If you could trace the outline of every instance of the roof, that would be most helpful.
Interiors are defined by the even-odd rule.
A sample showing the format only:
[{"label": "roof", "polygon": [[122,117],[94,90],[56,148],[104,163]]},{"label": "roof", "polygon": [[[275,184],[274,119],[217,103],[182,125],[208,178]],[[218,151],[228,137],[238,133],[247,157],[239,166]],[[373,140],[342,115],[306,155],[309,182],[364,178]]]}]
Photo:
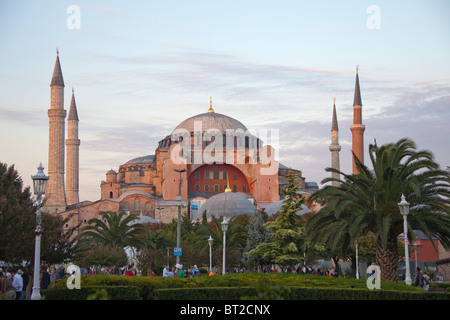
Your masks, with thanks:
[{"label": "roof", "polygon": [[174,132],[178,129],[182,129],[186,130],[191,133],[197,131],[203,132],[209,129],[215,129],[220,131],[225,134],[227,129],[237,130],[238,129],[242,129],[244,133],[248,129],[239,121],[235,119],[225,115],[219,113],[213,112],[208,112],[206,113],[200,114],[189,118],[183,121],[175,128]]},{"label": "roof", "polygon": [[357,72],[356,77],[355,88],[354,97],[354,101],[353,105],[356,106],[356,105],[361,106],[362,106],[361,94],[360,92],[359,77]]},{"label": "roof", "polygon": [[331,131],[339,131],[338,126],[338,124],[337,117],[335,104],[333,104],[333,109],[332,124]]},{"label": "roof", "polygon": [[54,86],[60,86],[64,87],[65,86],[64,84],[62,72],[59,58],[59,54],[58,53],[56,60],[54,69],[50,86],[56,85]]},{"label": "roof", "polygon": [[[275,202],[265,209],[266,213],[270,216],[274,215],[281,211],[281,209],[284,203],[284,200],[280,200],[276,202]],[[296,212],[297,215],[301,215],[312,212],[306,205],[303,204],[301,205],[302,209]]]},{"label": "roof", "polygon": [[154,155],[147,155],[145,156],[139,157],[132,159],[125,163],[126,164],[141,164],[152,163],[156,163],[156,156]]},{"label": "roof", "polygon": [[68,120],[74,120],[79,121],[75,99],[74,95],[74,91],[72,89],[72,95],[70,107],[69,109]]},{"label": "roof", "polygon": [[257,211],[255,207],[252,202],[241,194],[230,192],[226,192],[215,195],[209,199],[201,206],[200,211],[202,212],[206,211],[206,215],[208,219],[213,215],[217,218],[221,217],[221,216],[228,219],[242,214],[254,215]]},{"label": "roof", "polygon": [[158,221],[148,216],[140,215],[138,215],[136,220],[133,221],[128,224],[130,226],[137,224],[142,224],[147,223],[156,224],[160,223]]}]

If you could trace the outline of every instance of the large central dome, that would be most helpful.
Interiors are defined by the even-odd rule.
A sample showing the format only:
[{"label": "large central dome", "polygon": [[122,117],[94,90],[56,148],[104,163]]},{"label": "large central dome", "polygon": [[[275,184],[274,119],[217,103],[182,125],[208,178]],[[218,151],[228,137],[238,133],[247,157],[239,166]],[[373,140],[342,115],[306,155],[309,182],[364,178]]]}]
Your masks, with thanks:
[{"label": "large central dome", "polygon": [[194,127],[196,122],[200,122],[201,124],[201,131],[203,132],[209,129],[215,129],[220,131],[225,134],[227,129],[235,130],[240,129],[246,132],[247,128],[239,121],[235,119],[225,115],[219,113],[213,112],[207,112],[189,118],[180,123],[175,129],[174,131],[178,129],[183,129],[193,133],[194,131],[199,129],[199,124],[197,123],[197,127]]}]

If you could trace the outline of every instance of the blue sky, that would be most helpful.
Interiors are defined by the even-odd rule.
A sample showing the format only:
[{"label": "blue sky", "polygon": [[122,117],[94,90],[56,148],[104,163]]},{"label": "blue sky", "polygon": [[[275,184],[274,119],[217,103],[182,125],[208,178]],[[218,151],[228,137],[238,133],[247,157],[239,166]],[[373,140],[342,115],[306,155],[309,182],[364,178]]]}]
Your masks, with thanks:
[{"label": "blue sky", "polygon": [[[23,1],[1,0],[0,5],[0,161],[15,165],[27,186],[40,161],[48,169],[48,110],[50,103],[50,81],[58,47],[66,87],[65,104],[68,110],[72,86],[74,87],[80,121],[80,196],[83,201],[99,199],[99,186],[107,171],[135,157],[154,153],[158,141],[165,137],[184,119],[208,110],[211,95],[215,111],[240,120],[250,129],[280,129],[280,161],[284,164],[302,170],[306,180],[320,182],[327,174],[323,169],[331,164],[329,152],[332,104],[335,96],[340,131],[341,153],[341,170],[351,171],[351,123],[355,68],[359,65],[366,147],[376,139],[379,144],[396,141],[405,136],[412,138],[420,148],[431,150],[442,167],[450,166],[450,40],[450,2],[444,1],[125,1]],[[67,10],[72,4],[79,9],[79,29],[71,29],[67,25],[74,13]],[[373,5],[379,10],[379,25],[374,29],[368,28],[374,17]]]}]

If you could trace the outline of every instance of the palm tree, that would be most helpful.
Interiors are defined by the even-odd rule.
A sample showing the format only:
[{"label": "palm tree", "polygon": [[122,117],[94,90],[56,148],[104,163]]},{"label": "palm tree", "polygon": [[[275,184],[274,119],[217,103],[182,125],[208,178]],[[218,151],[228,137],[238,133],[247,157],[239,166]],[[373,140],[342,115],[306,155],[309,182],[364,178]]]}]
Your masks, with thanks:
[{"label": "palm tree", "polygon": [[[410,204],[410,213],[408,217],[409,236],[413,236],[412,230],[422,230],[430,240],[434,235],[447,249],[450,245],[450,172],[439,169],[439,165],[433,159],[433,155],[428,151],[418,151],[413,141],[405,137],[397,142],[379,146],[375,143],[369,146],[369,155],[374,170],[370,170],[354,156],[360,174],[350,175],[328,167],[327,172],[338,172],[343,178],[338,186],[327,186],[312,195],[312,199],[324,205],[317,215],[311,218],[307,224],[307,232],[312,240],[322,242],[333,248],[339,247],[344,249],[353,246],[357,238],[371,231],[376,235],[377,253],[377,263],[380,267],[383,280],[396,280],[397,264],[399,257],[397,249],[397,238],[403,231],[403,219],[397,206],[403,193]],[[325,183],[337,180],[328,177],[321,182]]]},{"label": "palm tree", "polygon": [[101,219],[93,218],[88,221],[89,226],[84,227],[82,230],[82,240],[91,244],[93,243],[102,245],[107,247],[118,248],[122,248],[136,246],[140,244],[144,233],[142,224],[133,224],[137,217],[138,216],[132,214],[128,215],[124,212],[117,213],[110,211],[100,212]]}]

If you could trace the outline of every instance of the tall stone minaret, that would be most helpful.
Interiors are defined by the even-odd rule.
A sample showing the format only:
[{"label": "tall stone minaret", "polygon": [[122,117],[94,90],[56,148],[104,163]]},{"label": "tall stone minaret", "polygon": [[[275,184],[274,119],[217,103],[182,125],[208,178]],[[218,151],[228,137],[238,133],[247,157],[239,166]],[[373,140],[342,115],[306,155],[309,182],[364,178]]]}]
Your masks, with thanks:
[{"label": "tall stone minaret", "polygon": [[[329,148],[331,152],[331,167],[337,170],[340,170],[340,164],[339,153],[341,149],[341,146],[339,145],[338,132],[338,124],[336,111],[335,100],[334,98],[333,111],[331,131],[331,144]],[[332,178],[337,179],[341,178],[340,177],[339,173],[332,172]],[[338,186],[340,185],[338,181],[333,181],[331,186]]]},{"label": "tall stone minaret", "polygon": [[66,166],[66,192],[67,204],[68,206],[79,202],[79,149],[80,141],[78,138],[78,122],[79,122],[76,104],[74,95],[74,91],[72,88],[72,95],[71,102],[69,110],[68,119],[68,136],[66,140],[67,153]]},{"label": "tall stone minaret", "polygon": [[49,180],[47,186],[44,203],[43,212],[54,214],[64,211],[66,208],[66,202],[64,182],[64,170],[65,148],[64,144],[65,134],[65,124],[66,110],[64,110],[64,84],[59,57],[59,53],[57,50],[57,56],[50,86],[51,88],[51,105],[48,111],[49,123],[49,157],[48,168]]},{"label": "tall stone minaret", "polygon": [[[362,122],[362,105],[360,89],[358,71],[358,66],[356,69],[356,79],[354,96],[353,111],[353,123],[350,128],[352,133],[352,150],[360,162],[364,163],[364,136],[365,126]],[[357,174],[358,172],[355,161],[352,154],[353,174]]]}]

